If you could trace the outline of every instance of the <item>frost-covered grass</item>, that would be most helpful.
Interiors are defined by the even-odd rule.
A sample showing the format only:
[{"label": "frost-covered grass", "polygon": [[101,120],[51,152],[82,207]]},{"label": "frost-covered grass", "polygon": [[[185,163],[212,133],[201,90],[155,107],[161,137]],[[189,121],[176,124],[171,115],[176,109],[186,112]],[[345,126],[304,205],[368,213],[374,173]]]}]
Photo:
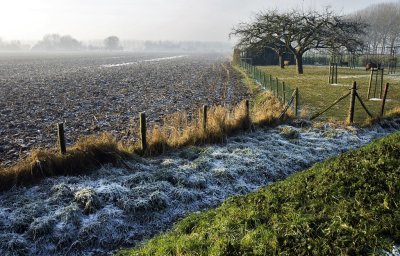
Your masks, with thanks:
[{"label": "frost-covered grass", "polygon": [[173,223],[187,214],[218,206],[229,196],[246,194],[272,182],[280,180],[295,172],[308,167],[313,163],[365,144],[376,138],[400,128],[400,121],[392,120],[366,129],[333,127],[327,124],[319,128],[297,126],[280,126],[276,128],[258,129],[253,132],[227,138],[226,144],[200,147],[196,146],[188,147],[158,157],[142,158],[125,162],[125,166],[120,168],[105,166],[86,175],[50,177],[33,186],[17,187],[0,194],[0,255],[32,254],[37,255],[92,255],[115,251],[117,248],[133,246],[171,227]]},{"label": "frost-covered grass", "polygon": [[[366,100],[370,76],[370,72],[360,68],[355,69],[351,69],[347,67],[338,67],[338,85],[329,85],[328,81],[329,73],[329,66],[312,66],[306,65],[304,68],[304,75],[298,75],[294,65],[283,68],[276,66],[265,66],[257,67],[274,77],[278,77],[279,81],[283,81],[289,86],[299,88],[300,102],[300,110],[306,116],[311,116],[316,113],[323,110],[340,97],[349,91],[353,81],[357,81],[358,92],[369,110],[376,116],[380,114],[381,101],[372,101]],[[384,83],[390,83],[389,91],[387,96],[390,100],[386,102],[386,109],[389,110],[399,106],[400,100],[400,85],[396,75],[387,75],[385,70]],[[349,104],[350,100],[348,96],[347,98],[322,115],[319,120],[325,120],[345,121],[348,114]],[[369,117],[357,100],[355,110],[355,122],[362,123]],[[377,97],[379,94],[379,89],[378,87]]]},{"label": "frost-covered grass", "polygon": [[[117,255],[324,255],[383,255],[387,251],[392,251],[393,245],[400,244],[400,131],[360,149],[349,152],[315,165],[307,170],[293,175],[283,181],[277,182],[245,196],[231,197],[216,209],[191,214],[177,223],[171,231],[156,237],[136,249],[122,251]],[[399,255],[396,246],[392,253]]]}]

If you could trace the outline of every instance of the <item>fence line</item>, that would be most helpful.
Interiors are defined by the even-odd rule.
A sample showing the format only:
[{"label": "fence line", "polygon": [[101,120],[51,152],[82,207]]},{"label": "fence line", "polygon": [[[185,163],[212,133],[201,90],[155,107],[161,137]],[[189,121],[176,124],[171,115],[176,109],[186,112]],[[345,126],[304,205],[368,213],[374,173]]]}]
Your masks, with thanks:
[{"label": "fence line", "polygon": [[[355,106],[356,100],[357,98],[359,102],[364,110],[370,118],[374,118],[373,114],[369,111],[364,102],[359,95],[357,91],[357,85],[356,81],[354,81],[352,87],[349,92],[339,98],[333,102],[333,103],[323,110],[313,115],[309,120],[313,120],[321,115],[336,105],[341,101],[349,96],[350,96],[350,101],[347,120],[348,123],[351,124],[354,122]],[[387,94],[388,86],[389,88],[389,83],[387,83],[385,87],[380,114],[380,116],[383,116],[385,103]]]},{"label": "fence line", "polygon": [[299,101],[299,92],[297,87],[294,89],[284,82],[279,80],[276,76],[275,80],[271,75],[266,73],[259,69],[255,66],[248,63],[243,60],[240,61],[240,66],[245,69],[252,79],[259,85],[262,90],[266,90],[271,92],[275,96],[284,104],[282,105],[288,105],[287,108],[293,105],[293,111],[296,117],[298,115]]}]

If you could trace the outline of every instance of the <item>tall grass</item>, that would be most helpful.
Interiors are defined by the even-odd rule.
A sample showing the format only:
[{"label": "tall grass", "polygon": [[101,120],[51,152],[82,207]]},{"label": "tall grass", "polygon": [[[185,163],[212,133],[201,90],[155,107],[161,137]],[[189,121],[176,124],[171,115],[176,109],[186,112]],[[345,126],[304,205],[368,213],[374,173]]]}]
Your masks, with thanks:
[{"label": "tall grass", "polygon": [[58,153],[56,149],[37,149],[32,151],[28,157],[11,167],[5,168],[0,168],[0,191],[8,190],[14,186],[23,185],[34,183],[45,177],[57,175],[74,175],[84,173],[108,163],[119,165],[123,165],[125,160],[138,155],[149,156],[158,155],[170,150],[192,145],[200,145],[208,143],[220,143],[226,141],[227,137],[240,131],[248,130],[251,126],[269,124],[277,122],[277,118],[282,111],[282,107],[276,99],[269,93],[258,93],[256,99],[252,104],[248,117],[244,102],[232,107],[214,106],[209,109],[207,117],[207,126],[204,130],[200,110],[199,115],[191,118],[184,112],[176,113],[166,117],[162,125],[155,126],[147,132],[148,147],[143,152],[140,146],[140,141],[125,143],[118,141],[110,134],[103,134],[99,136],[91,136],[80,138],[74,146],[67,148],[67,154],[63,155]]},{"label": "tall grass", "polygon": [[14,186],[23,185],[34,183],[45,177],[59,175],[75,175],[100,166],[107,163],[118,164],[130,155],[126,147],[109,134],[105,133],[99,136],[91,136],[80,138],[73,147],[68,148],[67,154],[63,155],[59,153],[54,149],[34,149],[27,158],[11,167],[0,169],[0,191],[7,190]]},{"label": "tall grass", "polygon": [[203,126],[202,114],[199,109],[198,115],[190,118],[183,112],[173,114],[164,119],[163,125],[154,127],[147,133],[148,143],[148,148],[142,153],[138,143],[134,145],[134,153],[145,155],[156,155],[164,152],[170,149],[175,149],[191,145],[199,145],[211,143],[221,143],[225,141],[227,137],[238,132],[247,130],[256,125],[260,125],[271,124],[278,121],[277,119],[283,108],[279,101],[269,92],[258,93],[250,109],[250,114],[248,117],[244,101],[232,108],[221,106],[214,106],[209,109],[207,115],[206,130]]}]

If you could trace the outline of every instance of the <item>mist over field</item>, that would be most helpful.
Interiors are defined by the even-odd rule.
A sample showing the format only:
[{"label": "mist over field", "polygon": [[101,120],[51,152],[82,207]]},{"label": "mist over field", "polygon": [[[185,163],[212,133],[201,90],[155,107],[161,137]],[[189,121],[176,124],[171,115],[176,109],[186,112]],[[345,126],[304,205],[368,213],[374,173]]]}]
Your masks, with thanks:
[{"label": "mist over field", "polygon": [[[111,8],[109,2],[104,0],[100,1],[88,0],[81,1],[75,0],[70,1],[64,0],[57,1],[43,0],[4,0],[0,6],[0,51],[33,50],[45,51],[52,50],[65,51],[104,50],[104,39],[110,36],[117,36],[120,41],[120,48],[129,51],[191,51],[202,52],[207,51],[218,52],[231,50],[235,42],[235,38],[228,37],[233,25],[241,21],[248,21],[251,16],[261,10],[270,9],[287,10],[291,9],[306,10],[310,9],[321,10],[325,8],[331,8],[338,13],[347,14],[363,8],[370,4],[376,4],[387,1],[382,0],[376,1],[329,1],[303,0],[293,1],[285,0],[281,1],[275,0],[271,1],[253,0],[244,2],[237,0],[230,1],[226,0],[211,1],[177,0],[168,1],[156,0],[147,1],[141,0],[131,1],[121,0],[113,1]],[[54,41],[49,46],[45,41]]]}]

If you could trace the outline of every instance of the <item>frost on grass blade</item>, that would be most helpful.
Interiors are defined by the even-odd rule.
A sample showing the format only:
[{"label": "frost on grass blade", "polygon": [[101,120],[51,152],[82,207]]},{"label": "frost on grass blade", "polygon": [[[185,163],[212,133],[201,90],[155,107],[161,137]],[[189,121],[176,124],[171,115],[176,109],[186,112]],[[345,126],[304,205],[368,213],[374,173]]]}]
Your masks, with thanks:
[{"label": "frost on grass blade", "polygon": [[164,156],[129,162],[131,169],[115,168],[105,166],[88,175],[80,177],[62,177],[48,178],[36,186],[16,188],[0,195],[0,255],[22,255],[26,254],[49,255],[69,254],[74,255],[100,254],[112,251],[121,246],[131,246],[171,227],[175,221],[190,212],[195,212],[218,205],[229,196],[247,193],[309,166],[313,163],[335,155],[341,152],[364,145],[373,139],[387,134],[399,128],[399,122],[384,122],[384,127],[378,125],[368,129],[346,128],[337,128],[327,125],[317,128],[301,128],[289,126],[283,126],[268,130],[259,129],[251,133],[230,138],[226,144],[209,146],[202,148],[188,148]]}]

